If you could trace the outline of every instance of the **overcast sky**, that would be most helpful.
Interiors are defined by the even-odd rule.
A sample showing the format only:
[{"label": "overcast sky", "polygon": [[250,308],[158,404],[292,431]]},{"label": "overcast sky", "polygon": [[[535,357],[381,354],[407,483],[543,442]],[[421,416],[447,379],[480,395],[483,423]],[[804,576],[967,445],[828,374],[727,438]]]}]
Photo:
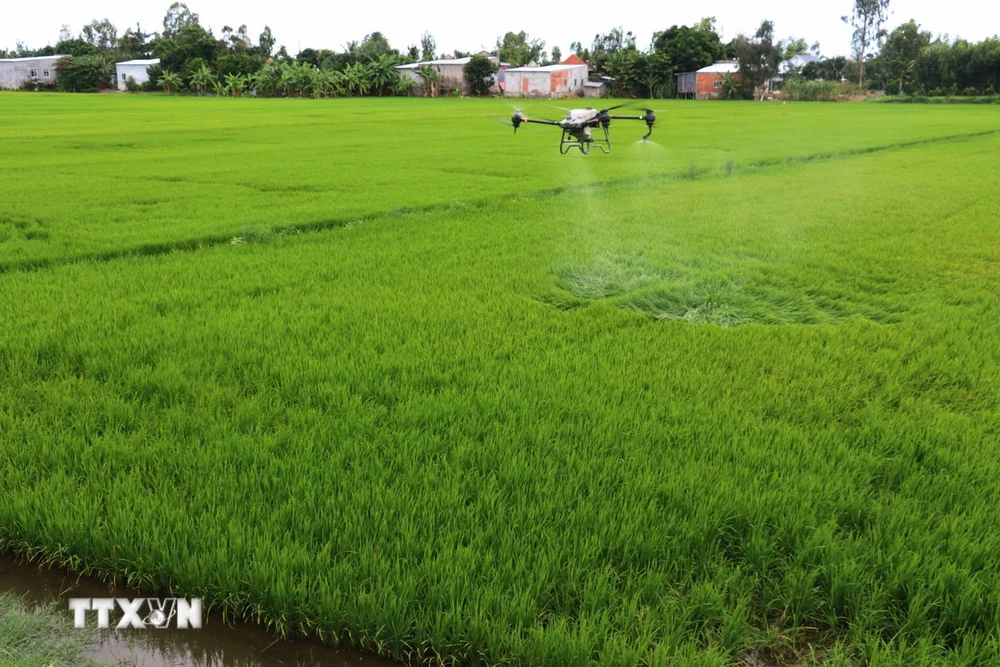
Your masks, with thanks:
[{"label": "overcast sky", "polygon": [[[192,0],[187,6],[200,16],[200,23],[218,35],[222,27],[246,24],[255,41],[265,24],[292,55],[307,47],[343,50],[345,44],[380,30],[397,50],[419,43],[425,29],[433,33],[440,54],[458,50],[475,51],[492,48],[498,37],[508,31],[526,31],[530,37],[545,40],[547,50],[559,45],[565,55],[573,40],[589,45],[597,32],[604,33],[619,25],[636,36],[638,47],[648,48],[653,33],[677,24],[694,25],[704,16],[714,16],[724,42],[742,32],[753,33],[764,18],[773,21],[777,38],[801,37],[811,43],[819,41],[823,56],[848,55],[852,30],[839,19],[851,10],[851,0],[821,0],[813,3],[799,0],[718,0],[708,3],[624,2],[586,0],[538,2],[476,2],[449,0],[399,2],[395,0],[323,3],[294,0],[267,3],[250,0]],[[0,25],[0,49],[13,49],[19,39],[33,49],[57,43],[61,25],[67,24],[75,36],[92,19],[108,18],[121,32],[139,22],[145,32],[159,31],[170,1],[100,0],[46,0],[36,3],[5,0]],[[889,29],[914,18],[924,30],[975,41],[1000,33],[1000,3],[996,0],[890,0]]]}]

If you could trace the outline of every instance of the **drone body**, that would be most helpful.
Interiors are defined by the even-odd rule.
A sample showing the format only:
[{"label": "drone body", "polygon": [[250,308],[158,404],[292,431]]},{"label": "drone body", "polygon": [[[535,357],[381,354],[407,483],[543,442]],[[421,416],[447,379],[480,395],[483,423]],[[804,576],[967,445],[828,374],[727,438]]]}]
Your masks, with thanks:
[{"label": "drone body", "polygon": [[[595,145],[605,153],[610,153],[611,149],[610,138],[608,129],[612,120],[620,119],[627,120],[644,120],[649,130],[641,139],[646,142],[651,134],[655,118],[654,112],[647,109],[644,116],[620,115],[611,115],[610,111],[625,105],[621,105],[607,109],[597,110],[590,107],[567,110],[565,119],[557,121],[527,118],[518,109],[513,115],[509,124],[513,126],[515,134],[521,123],[536,123],[561,127],[562,135],[560,142],[560,153],[565,154],[573,148],[577,148],[584,154],[588,154]],[[599,128],[603,131],[604,138],[593,138],[592,130]]]}]

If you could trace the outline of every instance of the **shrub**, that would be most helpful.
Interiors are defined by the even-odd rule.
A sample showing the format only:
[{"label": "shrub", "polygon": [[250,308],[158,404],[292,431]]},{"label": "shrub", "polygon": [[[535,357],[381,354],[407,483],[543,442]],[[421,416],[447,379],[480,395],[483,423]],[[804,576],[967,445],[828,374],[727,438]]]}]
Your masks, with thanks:
[{"label": "shrub", "polygon": [[834,101],[838,93],[838,85],[834,82],[795,80],[792,79],[786,83],[783,90],[789,100],[800,101]]},{"label": "shrub", "polygon": [[490,89],[493,85],[495,80],[494,75],[498,69],[497,65],[487,57],[479,55],[471,57],[470,62],[465,65],[464,72],[465,79],[470,85],[472,94],[478,96],[485,96],[489,95]]}]

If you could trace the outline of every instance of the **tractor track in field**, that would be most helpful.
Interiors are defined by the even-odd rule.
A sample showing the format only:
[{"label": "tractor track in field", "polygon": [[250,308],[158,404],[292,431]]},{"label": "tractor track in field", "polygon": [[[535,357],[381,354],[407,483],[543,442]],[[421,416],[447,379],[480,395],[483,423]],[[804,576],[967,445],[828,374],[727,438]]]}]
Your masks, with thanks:
[{"label": "tractor track in field", "polygon": [[[686,171],[653,173],[643,176],[644,182],[686,182],[694,180],[722,180],[740,174],[753,175],[767,169],[789,165],[832,161],[938,144],[966,141],[986,137],[1000,136],[1000,129],[994,129],[845,150],[751,161],[741,164],[731,164],[723,171],[696,168],[693,164]],[[232,243],[235,237],[232,233],[219,233],[178,240],[140,244],[126,248],[83,253],[62,257],[4,261],[0,258],[0,274],[43,270],[76,263],[106,262],[139,257],[154,257],[175,252],[189,252]],[[294,226],[295,233],[320,232],[350,227],[356,224],[395,219],[407,215],[423,215],[452,210],[457,204],[472,209],[485,208],[497,205],[495,196],[462,202],[443,202],[411,207],[396,207],[386,210],[303,223]],[[515,195],[508,201],[521,202],[636,183],[636,178],[620,178],[585,184],[571,184],[557,187],[540,189]],[[290,229],[288,224],[264,228],[279,235],[282,229]]]}]

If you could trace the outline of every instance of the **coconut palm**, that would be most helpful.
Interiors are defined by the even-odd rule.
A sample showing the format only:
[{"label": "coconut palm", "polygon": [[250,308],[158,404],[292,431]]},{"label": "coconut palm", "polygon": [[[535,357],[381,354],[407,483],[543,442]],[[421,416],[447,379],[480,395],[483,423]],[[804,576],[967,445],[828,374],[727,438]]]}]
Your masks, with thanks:
[{"label": "coconut palm", "polygon": [[168,95],[172,95],[175,89],[179,89],[182,85],[182,78],[177,74],[168,70],[164,70],[161,75],[158,81],[160,87],[166,91]]}]

